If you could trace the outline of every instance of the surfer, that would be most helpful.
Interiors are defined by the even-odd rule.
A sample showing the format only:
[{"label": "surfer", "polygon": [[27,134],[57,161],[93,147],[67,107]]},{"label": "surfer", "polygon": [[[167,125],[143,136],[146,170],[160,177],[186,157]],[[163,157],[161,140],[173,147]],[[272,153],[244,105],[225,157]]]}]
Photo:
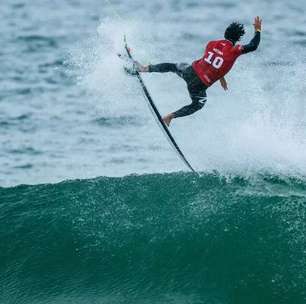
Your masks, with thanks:
[{"label": "surfer", "polygon": [[[162,73],[171,72],[175,73],[186,81],[190,97],[192,101],[191,104],[185,106],[176,111],[164,116],[163,120],[168,127],[173,119],[190,115],[199,110],[203,107],[207,100],[206,90],[217,81],[219,80],[224,90],[227,90],[227,83],[224,77],[231,69],[236,60],[239,56],[256,50],[259,46],[262,20],[257,16],[254,21],[254,25],[255,33],[253,38],[249,44],[243,45],[236,44],[241,38],[245,34],[244,25],[236,22],[234,22],[227,27],[224,34],[225,39],[208,42],[203,57],[195,61],[190,65],[186,63],[164,63],[153,65],[149,65],[145,66],[135,61],[133,69],[139,72],[157,72]],[[133,70],[127,71],[132,74]]]}]

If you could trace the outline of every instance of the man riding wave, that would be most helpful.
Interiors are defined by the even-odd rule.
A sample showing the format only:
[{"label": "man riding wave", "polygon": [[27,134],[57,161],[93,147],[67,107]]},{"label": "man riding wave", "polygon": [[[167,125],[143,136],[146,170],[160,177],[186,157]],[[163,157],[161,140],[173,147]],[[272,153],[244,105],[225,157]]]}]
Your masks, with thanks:
[{"label": "man riding wave", "polygon": [[[229,25],[225,31],[224,38],[226,39],[211,41],[207,44],[203,57],[195,61],[190,65],[186,63],[164,63],[144,66],[135,61],[134,68],[139,72],[157,72],[161,73],[172,72],[185,80],[192,102],[176,111],[164,116],[163,120],[168,127],[173,119],[190,115],[199,110],[203,107],[207,100],[206,90],[217,81],[220,81],[222,87],[227,91],[227,83],[224,77],[231,69],[239,56],[256,50],[259,46],[262,20],[257,16],[254,21],[254,25],[255,33],[253,38],[249,44],[243,45],[236,44],[245,33],[244,27],[242,24],[235,22]],[[133,71],[127,70],[129,73],[133,74]]]}]

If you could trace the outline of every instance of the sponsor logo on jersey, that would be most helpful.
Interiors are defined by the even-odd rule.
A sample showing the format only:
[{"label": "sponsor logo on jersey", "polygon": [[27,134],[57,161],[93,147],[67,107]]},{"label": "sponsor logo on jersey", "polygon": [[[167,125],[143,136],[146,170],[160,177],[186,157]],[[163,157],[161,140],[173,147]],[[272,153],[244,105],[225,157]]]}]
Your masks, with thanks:
[{"label": "sponsor logo on jersey", "polygon": [[218,54],[223,56],[223,52],[218,49],[214,48],[213,47],[213,51]]}]

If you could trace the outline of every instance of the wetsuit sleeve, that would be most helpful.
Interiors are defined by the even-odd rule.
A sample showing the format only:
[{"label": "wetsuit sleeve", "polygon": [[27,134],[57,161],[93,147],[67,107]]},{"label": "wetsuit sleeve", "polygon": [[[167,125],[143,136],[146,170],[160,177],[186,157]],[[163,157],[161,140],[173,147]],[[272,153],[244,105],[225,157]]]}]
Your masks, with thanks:
[{"label": "wetsuit sleeve", "polygon": [[246,45],[242,45],[242,49],[241,53],[244,54],[255,51],[258,47],[260,42],[261,35],[259,31],[256,31],[254,36],[250,43]]}]

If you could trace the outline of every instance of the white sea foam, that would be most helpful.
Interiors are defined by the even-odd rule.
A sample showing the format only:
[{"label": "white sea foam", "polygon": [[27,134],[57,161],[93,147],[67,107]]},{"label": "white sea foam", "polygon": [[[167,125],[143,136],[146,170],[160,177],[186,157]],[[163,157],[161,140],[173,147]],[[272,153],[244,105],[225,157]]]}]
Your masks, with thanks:
[{"label": "white sea foam", "polygon": [[[0,40],[3,46],[1,71],[3,89],[0,94],[2,131],[0,135],[0,144],[3,148],[0,157],[0,185],[53,182],[69,178],[87,178],[104,175],[115,176],[137,173],[178,171],[187,169],[167,142],[148,109],[137,81],[123,73],[123,62],[117,57],[116,52],[124,52],[122,39],[125,32],[136,59],[144,63],[175,62],[190,62],[200,57],[207,41],[222,38],[225,27],[234,19],[245,23],[247,33],[242,43],[248,42],[253,36],[252,19],[257,14],[264,18],[262,42],[257,52],[241,57],[227,78],[230,90],[225,93],[218,84],[208,90],[208,102],[202,110],[192,116],[175,120],[171,127],[171,131],[188,159],[197,170],[210,172],[216,169],[222,173],[252,175],[263,172],[306,175],[305,142],[305,81],[306,62],[304,58],[306,41],[305,1],[235,1],[220,0],[190,1],[145,1],[141,0],[125,1],[57,1],[56,4],[46,1],[38,5],[15,6],[8,3],[4,5],[3,30]],[[162,115],[175,110],[190,102],[184,81],[173,74],[152,74],[142,75]],[[54,5],[62,6],[54,14]],[[61,64],[64,59],[69,63],[69,67]]]},{"label": "white sea foam", "polygon": [[[265,171],[275,173],[306,174],[305,107],[303,99],[305,91],[303,84],[305,77],[305,63],[295,56],[298,50],[293,48],[285,59],[281,55],[287,48],[270,52],[265,51],[265,38],[258,52],[240,57],[235,67],[227,77],[230,90],[224,93],[218,84],[208,90],[208,102],[204,109],[193,116],[175,120],[170,128],[186,155],[198,170],[203,171],[217,170],[223,173],[248,174]],[[100,98],[100,106],[108,108],[108,115],[124,115],[129,113],[146,119],[142,126],[131,131],[133,137],[143,148],[137,157],[143,157],[148,160],[142,170],[132,162],[117,173],[150,172],[185,169],[167,145],[146,108],[136,80],[126,76],[122,70],[122,61],[116,57],[116,52],[123,52],[122,33],[126,33],[135,56],[142,62],[185,61],[188,53],[182,59],[176,52],[178,47],[171,40],[171,35],[160,32],[158,36],[154,37],[154,25],[146,23],[145,29],[142,23],[106,19],[99,25],[94,54],[98,54],[91,63],[91,68],[83,79],[88,90],[93,90]],[[190,102],[184,82],[174,75],[168,74],[152,74],[143,76],[162,114],[174,110]],[[168,49],[161,53],[158,47],[165,48],[164,44],[169,45]],[[149,149],[153,145],[157,146],[159,151]],[[197,44],[193,39],[190,43],[191,48]],[[196,58],[189,57],[189,62]],[[130,156],[135,158],[135,152]]]}]

